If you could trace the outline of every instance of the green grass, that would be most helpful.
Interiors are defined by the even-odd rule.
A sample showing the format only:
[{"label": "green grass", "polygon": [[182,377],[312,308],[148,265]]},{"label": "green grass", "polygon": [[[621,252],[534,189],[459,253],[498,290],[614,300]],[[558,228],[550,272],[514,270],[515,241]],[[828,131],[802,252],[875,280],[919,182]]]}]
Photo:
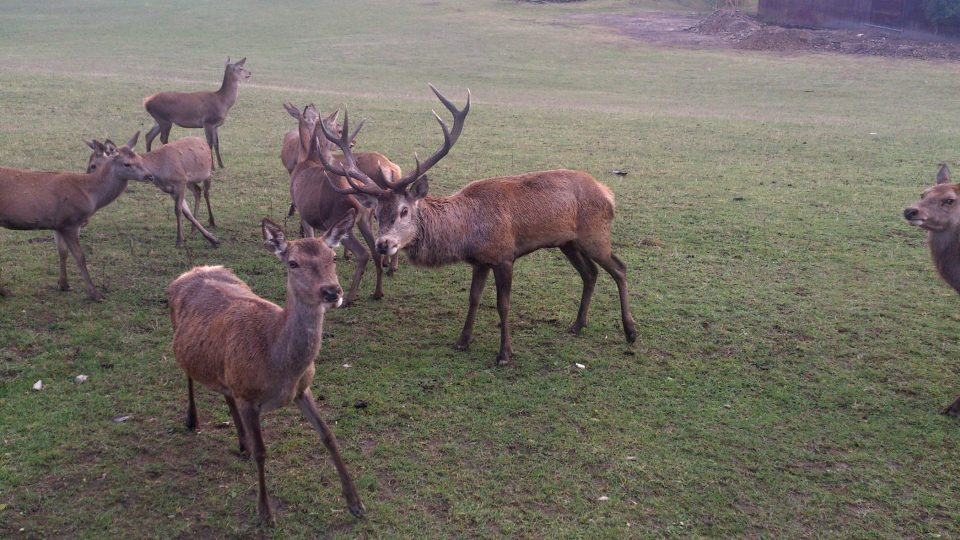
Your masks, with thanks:
[{"label": "green grass", "polygon": [[[921,235],[898,215],[934,177],[938,161],[957,159],[960,69],[956,64],[855,57],[650,48],[604,29],[573,24],[568,15],[592,11],[701,10],[712,2],[588,2],[550,6],[490,0],[238,4],[228,9],[194,1],[161,7],[99,2],[0,7],[0,161],[4,166],[81,170],[87,156],[81,137],[122,139],[151,125],[140,101],[155,90],[215,88],[226,56],[246,56],[254,74],[220,133],[226,170],[217,172],[212,196],[222,247],[213,250],[198,236],[176,250],[170,199],[150,186],[136,185],[93,218],[81,237],[94,281],[109,298],[101,305],[86,301],[75,266],[67,267],[74,291],[57,292],[56,253],[50,232],[0,231],[0,279],[15,295],[0,300],[0,535],[30,537],[329,536],[342,537],[622,537],[626,536],[913,537],[960,535],[960,423],[936,413],[960,393],[957,297],[935,276]],[[406,168],[440,142],[427,80],[461,103],[468,86],[475,102],[460,143],[432,174],[432,192],[449,194],[471,179],[545,168],[587,169],[616,192],[615,250],[626,263],[640,337],[633,347],[623,342],[613,281],[601,275],[588,327],[580,338],[564,333],[576,314],[581,284],[557,250],[534,253],[517,263],[513,299],[514,365],[493,368],[499,337],[492,284],[485,293],[471,352],[452,351],[465,312],[470,270],[462,265],[431,271],[404,264],[375,303],[369,273],[357,306],[331,312],[314,385],[370,512],[362,522],[349,517],[322,445],[293,407],[265,416],[268,483],[279,505],[277,530],[256,528],[256,466],[233,455],[234,437],[222,399],[204,389],[199,395],[202,431],[194,436],[184,431],[185,380],[173,361],[164,286],[195,264],[226,264],[266,298],[282,301],[285,280],[282,266],[260,246],[259,218],[281,219],[288,205],[288,183],[278,158],[281,135],[293,125],[280,104],[315,102],[323,111],[344,103],[355,117],[369,117],[359,147],[382,151]],[[348,281],[354,263],[340,263],[341,282]]]}]

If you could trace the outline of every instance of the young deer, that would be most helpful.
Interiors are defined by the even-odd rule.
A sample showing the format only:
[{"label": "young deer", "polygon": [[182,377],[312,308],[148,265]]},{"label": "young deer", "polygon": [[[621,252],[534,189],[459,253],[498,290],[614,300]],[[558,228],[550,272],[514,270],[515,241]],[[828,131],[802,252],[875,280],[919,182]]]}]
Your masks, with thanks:
[{"label": "young deer", "polygon": [[257,464],[259,485],[258,513],[263,523],[275,524],[266,490],[264,465],[266,452],[260,425],[260,414],[295,402],[320,437],[333,459],[350,512],[360,518],[365,510],[341,456],[336,438],[321,416],[310,389],[315,370],[314,361],[320,349],[325,311],[342,303],[342,291],[337,278],[333,247],[352,228],[355,215],[351,210],[329,229],[321,240],[311,238],[287,242],[280,227],[268,219],[261,221],[265,247],[287,266],[287,304],[282,308],[258,296],[229,270],[221,266],[196,267],[179,276],[167,289],[174,333],[173,350],[177,362],[187,375],[188,403],[186,427],[193,432],[198,426],[193,387],[194,380],[224,395],[236,427],[241,454],[251,450]]},{"label": "young deer", "polygon": [[[957,200],[960,196],[960,184],[951,183],[949,166],[941,164],[937,177],[936,185],[925,190],[917,202],[903,211],[904,218],[912,225],[926,229],[929,249],[935,266],[942,279],[960,293],[960,205]],[[943,414],[951,416],[960,416],[960,396],[954,402],[943,410]]]},{"label": "young deer", "polygon": [[59,256],[59,288],[64,291],[69,290],[66,272],[66,257],[69,250],[81,272],[89,297],[96,302],[104,299],[94,286],[86,266],[85,256],[79,241],[79,233],[96,211],[115,200],[125,189],[129,180],[151,180],[151,174],[145,167],[142,159],[133,150],[139,136],[139,131],[96,172],[88,174],[48,171],[34,171],[0,167],[0,226],[16,230],[53,229]]},{"label": "young deer", "polygon": [[[209,146],[199,137],[185,137],[165,145],[154,151],[141,154],[144,165],[152,174],[152,181],[155,186],[172,197],[174,202],[174,211],[177,223],[177,233],[176,246],[180,247],[184,241],[182,226],[182,214],[191,222],[194,230],[198,230],[214,246],[219,245],[219,240],[206,230],[193,215],[198,212],[202,184],[202,192],[206,202],[209,226],[216,227],[209,198],[212,173],[212,160]],[[86,142],[93,150],[88,162],[87,172],[93,172],[117,151],[116,146],[108,139],[102,144],[97,141]],[[194,200],[194,208],[192,213],[184,199],[187,188],[193,192]]]},{"label": "young deer", "polygon": [[[439,266],[463,260],[474,267],[466,321],[455,348],[463,350],[468,348],[482,291],[489,272],[493,271],[497,289],[497,305],[501,323],[501,341],[497,364],[508,364],[512,353],[508,319],[513,266],[516,259],[541,248],[559,247],[584,281],[578,317],[569,331],[577,335],[587,323],[587,312],[596,281],[598,264],[612,276],[619,289],[622,323],[627,341],[634,342],[638,333],[629,307],[625,264],[612,253],[610,239],[615,200],[610,190],[584,171],[552,170],[474,181],[449,197],[428,196],[428,179],[422,175],[447,154],[460,135],[470,104],[469,90],[465,107],[460,111],[431,84],[431,89],[453,115],[454,123],[452,130],[435,114],[443,131],[444,145],[421,165],[418,161],[414,172],[400,179],[381,180],[365,174],[357,168],[345,139],[324,131],[325,137],[339,146],[344,154],[343,167],[324,158],[324,166],[333,173],[347,177],[350,187],[346,189],[331,182],[330,187],[340,193],[355,195],[361,203],[375,210],[379,226],[377,249],[381,254],[392,255],[405,248],[411,263],[424,266]],[[348,119],[345,114],[344,131],[348,131]]]},{"label": "young deer", "polygon": [[216,92],[159,92],[144,99],[144,107],[155,120],[155,124],[146,135],[146,148],[149,153],[155,137],[159,134],[162,143],[166,144],[173,124],[186,128],[204,128],[207,145],[216,152],[217,161],[221,169],[224,168],[220,154],[218,129],[224,122],[228,112],[237,99],[239,80],[248,80],[252,73],[244,68],[246,57],[231,65],[228,57],[221,86]]},{"label": "young deer", "polygon": [[[313,104],[307,105],[302,112],[291,103],[285,103],[284,107],[291,116],[298,120],[298,128],[285,135],[281,152],[281,160],[291,174],[291,200],[293,190],[292,173],[297,164],[309,157],[309,138],[305,139],[299,133],[315,134],[320,116]],[[382,176],[382,167],[399,176],[401,172],[400,167],[378,152],[362,152],[353,154],[359,169],[370,176]],[[323,120],[328,129],[340,136],[342,127],[336,121],[339,111],[338,109]],[[391,277],[395,272],[398,264],[398,255],[391,257],[382,257],[382,267],[388,267],[386,274]],[[358,221],[362,222],[366,228],[372,229],[372,212],[360,205]],[[354,144],[354,139],[363,124],[362,120],[350,138],[350,147]],[[292,201],[287,217],[292,217],[296,209],[295,205]],[[375,261],[380,261],[381,257],[370,247]],[[339,161],[343,156],[334,155],[333,159]],[[345,250],[345,260],[349,254],[349,250]]]},{"label": "young deer", "polygon": [[[290,179],[291,198],[295,207],[300,212],[301,224],[307,237],[313,237],[316,230],[325,231],[351,209],[361,216],[368,212],[354,197],[341,194],[331,188],[327,172],[319,161],[318,153],[330,153],[325,139],[321,142],[315,133],[310,133],[305,121],[301,120],[299,127],[301,143],[300,157]],[[357,218],[356,224],[370,249],[369,253],[351,232],[343,240],[344,246],[356,256],[356,269],[344,303],[349,306],[355,300],[366,266],[375,250],[375,243],[369,218],[363,219]],[[378,299],[382,297],[382,270],[380,264],[375,264],[376,278],[376,286],[371,298]],[[344,178],[334,178],[336,182],[346,187]],[[325,122],[317,122],[316,127],[323,126]],[[344,138],[348,136],[344,131]]]}]

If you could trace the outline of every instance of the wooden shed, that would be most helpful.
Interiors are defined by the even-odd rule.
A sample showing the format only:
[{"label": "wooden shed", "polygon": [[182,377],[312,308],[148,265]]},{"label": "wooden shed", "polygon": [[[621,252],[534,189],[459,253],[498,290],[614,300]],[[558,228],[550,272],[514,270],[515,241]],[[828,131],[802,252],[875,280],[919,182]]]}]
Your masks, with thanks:
[{"label": "wooden shed", "polygon": [[906,30],[929,31],[936,30],[926,21],[922,0],[758,0],[758,18],[766,22],[780,25],[816,28],[820,27],[831,28],[865,25],[881,27],[901,31]]}]

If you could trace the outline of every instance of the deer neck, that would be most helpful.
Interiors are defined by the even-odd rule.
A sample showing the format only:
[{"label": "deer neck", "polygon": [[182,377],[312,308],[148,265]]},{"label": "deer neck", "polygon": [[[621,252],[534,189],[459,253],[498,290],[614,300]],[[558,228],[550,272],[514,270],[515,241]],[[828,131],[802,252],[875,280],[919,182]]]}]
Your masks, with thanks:
[{"label": "deer neck", "polygon": [[86,174],[86,190],[90,197],[94,200],[96,208],[99,209],[113,202],[126,188],[128,180],[121,178],[119,173],[113,164],[109,163],[106,167],[103,167],[95,173]]},{"label": "deer neck", "polygon": [[312,306],[304,304],[295,299],[289,289],[283,315],[283,319],[280,334],[274,345],[274,357],[277,364],[277,368],[296,373],[302,372],[314,361],[321,347],[322,333],[324,318],[324,309],[319,306]]},{"label": "deer neck", "polygon": [[420,201],[416,237],[404,248],[412,263],[417,265],[435,267],[453,263],[463,260],[467,251],[467,241],[471,237],[470,224],[473,220],[469,219],[470,209],[460,200],[455,197],[434,197],[429,195]]},{"label": "deer neck", "polygon": [[958,292],[960,292],[960,231],[953,228],[940,232],[928,232],[928,242],[934,263],[941,277]]},{"label": "deer neck", "polygon": [[221,86],[216,93],[220,98],[226,109],[230,109],[237,99],[238,89],[238,82],[236,77],[232,76],[228,70],[225,70],[223,81]]},{"label": "deer neck", "polygon": [[307,125],[301,122],[298,125],[299,147],[297,163],[301,163],[309,159],[310,148],[313,143],[311,139],[313,135],[313,131],[309,129]]}]

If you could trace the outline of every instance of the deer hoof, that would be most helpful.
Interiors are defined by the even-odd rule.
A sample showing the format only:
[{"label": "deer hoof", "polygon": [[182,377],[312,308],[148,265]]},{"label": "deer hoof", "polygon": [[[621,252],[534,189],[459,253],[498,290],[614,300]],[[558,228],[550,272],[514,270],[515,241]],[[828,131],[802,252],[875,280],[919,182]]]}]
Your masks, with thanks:
[{"label": "deer hoof", "polygon": [[569,333],[573,335],[579,335],[582,329],[585,325],[584,325],[577,323],[573,325],[568,329]]},{"label": "deer hoof", "polygon": [[459,351],[465,351],[469,350],[469,341],[467,340],[462,340],[460,341],[459,341],[453,346],[454,350]]},{"label": "deer hoof", "polygon": [[960,410],[952,405],[941,411],[941,414],[946,416],[953,417],[960,417]]},{"label": "deer hoof", "polygon": [[277,523],[275,518],[272,513],[268,504],[267,505],[258,507],[258,514],[260,518],[261,524],[267,527],[275,527]]},{"label": "deer hoof", "polygon": [[98,292],[89,295],[90,300],[95,302],[100,303],[104,302],[105,300],[104,296]]},{"label": "deer hoof", "polygon": [[371,294],[371,299],[377,300],[382,299],[384,295],[383,294],[382,292],[373,292],[375,293]]},{"label": "deer hoof", "polygon": [[496,361],[496,365],[499,366],[505,366],[510,364],[510,357],[505,355],[501,355],[497,357]]},{"label": "deer hoof", "polygon": [[365,511],[363,504],[358,502],[357,504],[353,505],[349,505],[348,508],[351,514],[355,517],[359,519],[364,517]]}]

